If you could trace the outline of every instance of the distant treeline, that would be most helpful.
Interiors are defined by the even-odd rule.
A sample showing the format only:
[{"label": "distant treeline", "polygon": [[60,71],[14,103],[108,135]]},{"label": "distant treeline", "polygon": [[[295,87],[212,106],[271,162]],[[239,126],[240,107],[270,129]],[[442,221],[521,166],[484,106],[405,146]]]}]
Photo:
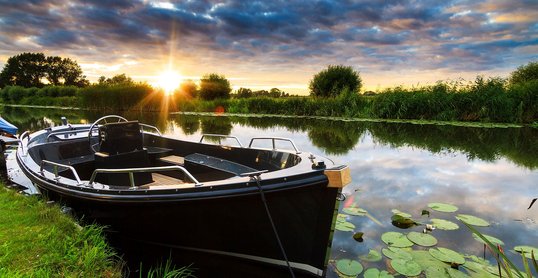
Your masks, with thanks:
[{"label": "distant treeline", "polygon": [[41,88],[26,88],[15,86],[7,86],[0,90],[0,100],[4,103],[40,105],[51,105],[81,107],[90,109],[162,111],[222,112],[314,116],[379,118],[386,119],[415,119],[449,121],[465,121],[519,123],[533,123],[538,121],[538,79],[513,84],[501,78],[477,78],[474,82],[466,84],[443,82],[435,85],[411,88],[396,87],[384,90],[373,96],[364,96],[345,89],[336,97],[331,98],[305,97],[251,97],[205,100],[178,93],[168,97],[161,91],[157,91],[147,84],[135,83],[108,85],[95,85],[82,88],[66,86],[49,86]]}]

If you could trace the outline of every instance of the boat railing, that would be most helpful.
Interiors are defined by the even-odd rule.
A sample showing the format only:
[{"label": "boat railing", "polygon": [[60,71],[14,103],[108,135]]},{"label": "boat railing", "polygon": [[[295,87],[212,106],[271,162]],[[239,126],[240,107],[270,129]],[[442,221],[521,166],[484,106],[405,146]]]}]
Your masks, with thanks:
[{"label": "boat railing", "polygon": [[47,163],[48,164],[53,166],[53,172],[55,176],[55,180],[57,180],[58,181],[60,177],[58,172],[58,168],[63,168],[71,170],[71,171],[77,182],[77,185],[81,185],[82,183],[77,172],[75,168],[71,166],[46,160],[42,160],[41,163],[40,168],[40,172],[43,177],[44,175],[44,167]]},{"label": "boat railing", "polygon": [[89,185],[93,184],[97,175],[103,173],[112,173],[114,174],[125,173],[129,174],[129,177],[131,188],[136,188],[134,180],[134,173],[140,173],[144,172],[147,173],[169,171],[180,171],[184,173],[197,187],[202,185],[188,170],[181,166],[175,165],[173,166],[146,167],[140,168],[133,168],[111,169],[95,169],[93,172],[91,177],[89,181]]},{"label": "boat railing", "polygon": [[19,147],[20,147],[24,157],[25,156],[28,154],[28,149],[27,147],[28,143],[27,141],[26,147],[23,143],[24,138],[27,137],[28,137],[28,141],[30,140],[30,133],[29,131],[25,131],[20,135],[18,139]]},{"label": "boat railing", "polygon": [[[56,136],[58,140],[63,141],[67,140],[71,140],[73,138],[61,138],[57,136],[60,135],[75,135],[79,133],[85,132],[89,132],[89,129],[76,129],[72,130],[62,131],[51,132],[51,133],[47,135],[46,141],[48,144],[50,137],[55,136]],[[79,138],[74,138],[77,139],[81,139]]]},{"label": "boat railing", "polygon": [[142,123],[140,123],[138,124],[142,127],[142,131],[144,132],[143,128],[148,128],[153,130],[157,132],[156,133],[160,136],[162,136],[162,133],[161,132],[157,127],[150,125]]},{"label": "boat railing", "polygon": [[202,143],[205,137],[217,137],[219,141],[219,145],[222,145],[222,141],[221,140],[222,138],[229,139],[235,139],[235,140],[242,149],[243,147],[243,146],[239,139],[235,136],[226,135],[218,134],[202,134],[202,136],[200,139],[199,143]]},{"label": "boat railing", "polygon": [[273,150],[277,150],[276,145],[276,141],[285,141],[290,142],[297,155],[301,153],[293,141],[294,140],[288,139],[290,138],[276,137],[253,137],[255,138],[251,138],[248,148],[251,148],[254,141],[259,140],[271,140],[272,142],[272,146]]}]

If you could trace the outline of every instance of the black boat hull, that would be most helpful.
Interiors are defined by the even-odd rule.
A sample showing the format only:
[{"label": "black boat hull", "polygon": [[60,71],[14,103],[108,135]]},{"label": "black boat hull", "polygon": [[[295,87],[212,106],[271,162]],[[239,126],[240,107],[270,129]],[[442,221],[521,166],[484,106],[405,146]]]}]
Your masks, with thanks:
[{"label": "black boat hull", "polygon": [[[282,255],[265,210],[260,193],[257,189],[247,192],[229,193],[198,198],[157,200],[152,198],[114,199],[109,196],[91,198],[78,196],[67,191],[58,190],[58,185],[49,182],[21,167],[46,197],[52,200],[56,200],[72,208],[76,214],[88,222],[94,222],[108,226],[107,230],[124,238],[152,245],[176,249],[236,258],[241,260],[258,262],[265,266],[286,267],[286,263]],[[341,190],[327,187],[327,178],[323,175],[317,174],[294,181],[290,185],[282,184],[273,184],[272,189],[264,190],[270,212],[290,263],[295,271],[314,276],[324,276],[331,242],[335,216],[338,206],[337,196]]]}]

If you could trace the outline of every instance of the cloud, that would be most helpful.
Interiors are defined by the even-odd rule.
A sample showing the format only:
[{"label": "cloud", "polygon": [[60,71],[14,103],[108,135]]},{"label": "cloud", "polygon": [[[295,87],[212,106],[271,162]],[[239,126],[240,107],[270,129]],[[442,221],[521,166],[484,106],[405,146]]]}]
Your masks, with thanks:
[{"label": "cloud", "polygon": [[[58,0],[10,1],[2,0],[0,14],[0,56],[16,55],[20,51],[51,51],[87,59],[86,62],[118,63],[118,56],[127,53],[136,57],[141,64],[154,61],[174,48],[174,54],[184,58],[184,64],[199,65],[203,68],[220,66],[234,75],[238,63],[254,69],[262,65],[276,69],[300,67],[302,71],[312,74],[329,64],[348,63],[366,73],[371,74],[398,68],[400,72],[418,71],[423,73],[441,69],[445,72],[461,73],[475,71],[508,71],[537,57],[527,50],[538,46],[538,8],[535,1],[440,1],[419,2],[415,1],[266,1],[150,1],[83,1]],[[303,77],[293,83],[306,82]],[[29,43],[21,44],[20,39]]]}]

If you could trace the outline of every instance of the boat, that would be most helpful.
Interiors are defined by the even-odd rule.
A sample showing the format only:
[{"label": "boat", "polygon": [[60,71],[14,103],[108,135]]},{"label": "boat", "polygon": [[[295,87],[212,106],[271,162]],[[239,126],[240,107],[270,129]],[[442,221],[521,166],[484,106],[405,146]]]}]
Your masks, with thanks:
[{"label": "boat", "polygon": [[[292,273],[300,273],[310,276],[325,276],[342,188],[350,182],[349,168],[344,165],[336,165],[329,159],[300,151],[290,139],[275,137],[253,137],[248,145],[243,145],[237,137],[226,135],[204,134],[198,142],[182,140],[163,135],[156,127],[109,114],[90,124],[68,124],[65,119],[61,125],[34,132],[24,132],[19,138],[20,143],[16,157],[21,170],[36,185],[43,196],[67,206],[87,221],[94,221],[121,235],[146,243],[178,249],[232,257],[269,267],[282,268]],[[277,143],[290,145],[289,150],[276,148]],[[265,143],[268,148],[253,147]]]}]

